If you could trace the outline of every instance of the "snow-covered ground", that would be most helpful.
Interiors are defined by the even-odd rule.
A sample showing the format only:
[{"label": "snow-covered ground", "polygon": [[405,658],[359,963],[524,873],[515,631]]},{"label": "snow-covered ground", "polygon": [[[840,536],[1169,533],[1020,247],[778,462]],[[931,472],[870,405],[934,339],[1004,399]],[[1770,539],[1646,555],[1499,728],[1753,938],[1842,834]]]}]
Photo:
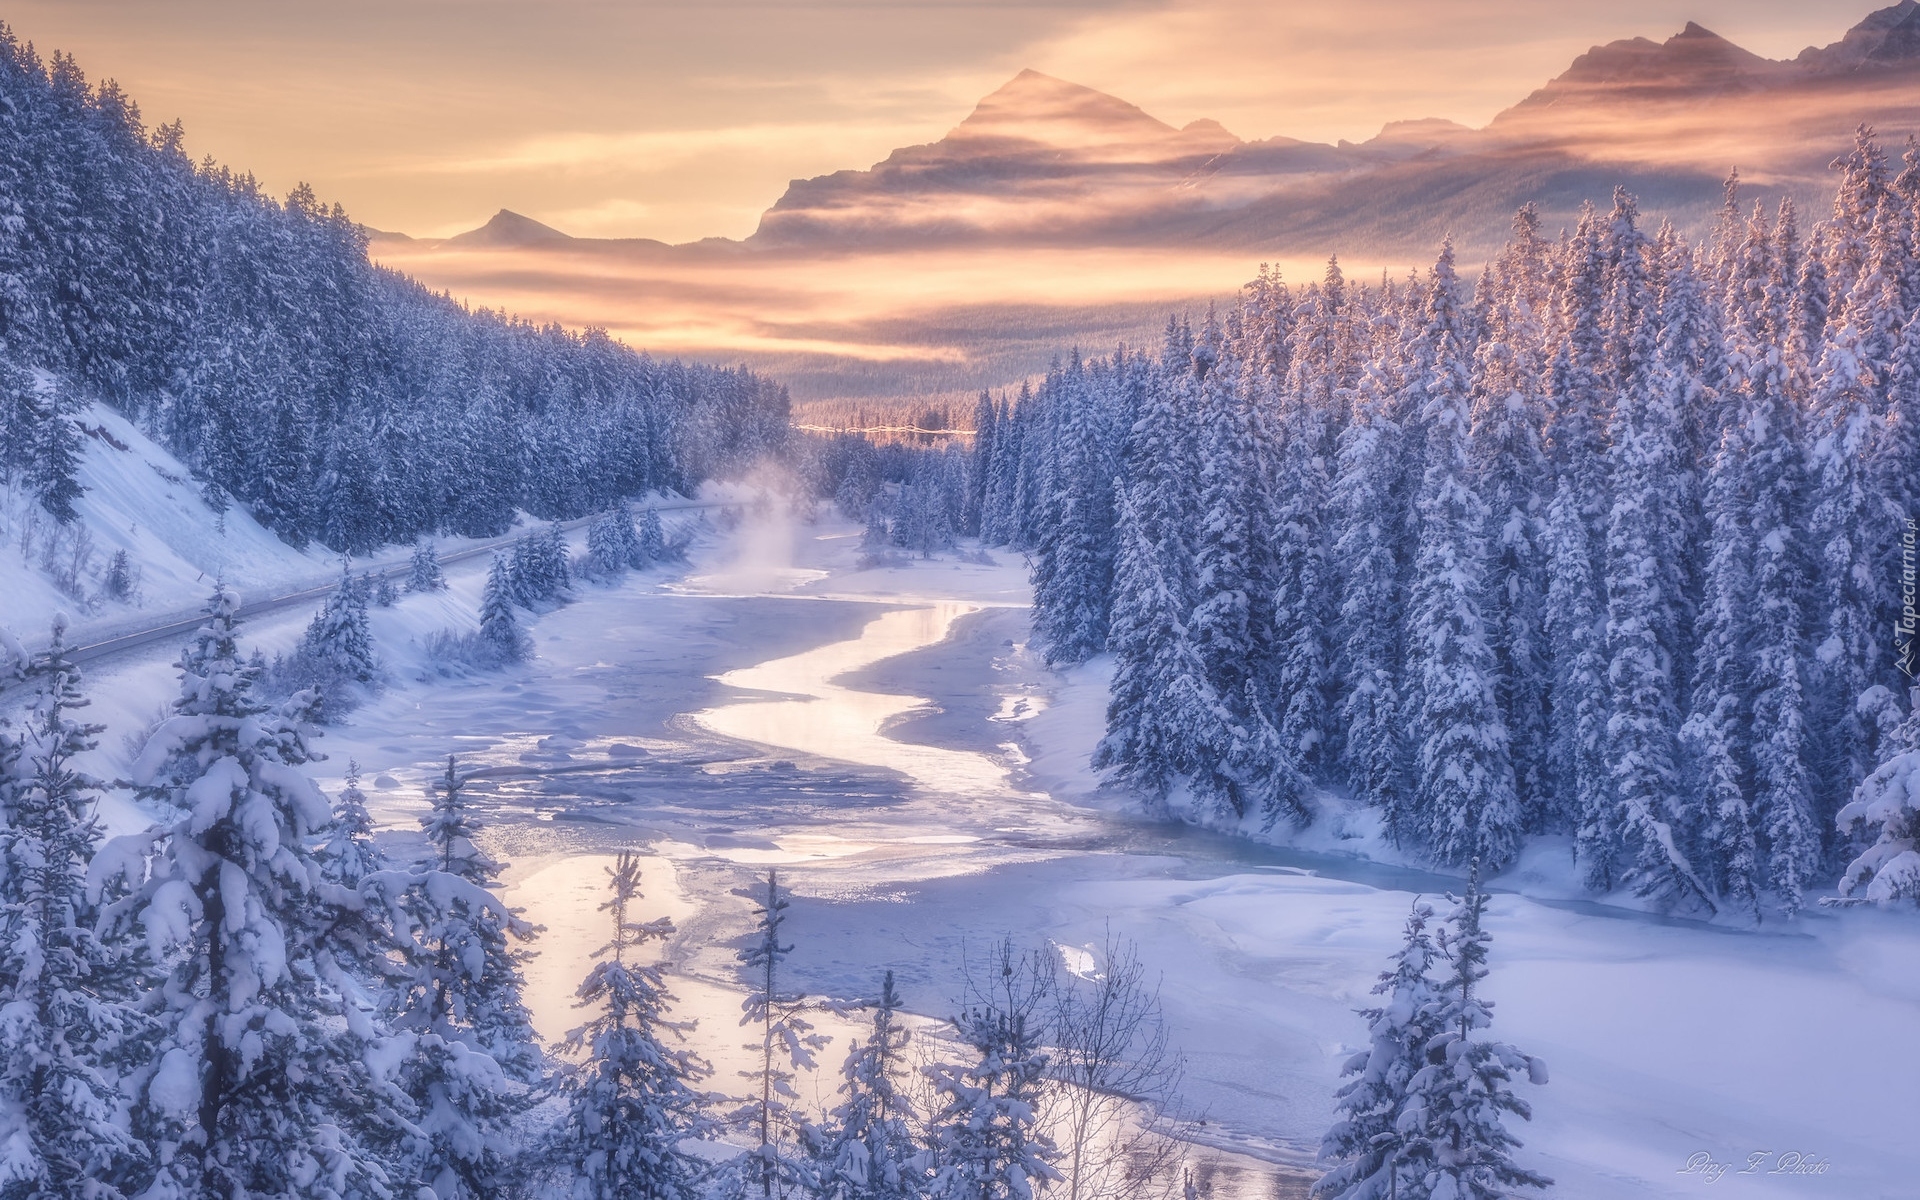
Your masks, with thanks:
[{"label": "snow-covered ground", "polygon": [[[505,673],[450,680],[423,672],[419,648],[432,629],[472,622],[481,566],[451,570],[452,590],[375,614],[387,686],[323,740],[322,784],[333,789],[354,759],[399,852],[426,804],[424,786],[452,751],[471,769],[516,901],[545,926],[530,989],[543,1032],[556,1036],[573,1021],[566,1001],[600,941],[601,866],[620,848],[644,853],[647,915],[672,915],[681,933],[669,949],[684,1013],[702,1019],[694,1043],[721,1068],[711,1087],[735,1087],[737,994],[732,940],[745,931],[750,908],[732,893],[772,866],[798,891],[792,924],[796,982],[820,995],[860,996],[892,967],[915,1013],[938,1018],[958,996],[964,964],[1001,935],[1097,947],[1109,930],[1139,942],[1191,1064],[1187,1101],[1207,1118],[1203,1139],[1277,1165],[1256,1171],[1243,1156],[1223,1159],[1205,1175],[1219,1199],[1296,1195],[1330,1113],[1338,1065],[1363,1032],[1356,1016],[1414,898],[1458,882],[1348,851],[1374,846],[1363,821],[1281,846],[1152,819],[1097,791],[1085,765],[1105,705],[1099,664],[1057,677],[1026,654],[1024,564],[940,560],[863,568],[854,528],[765,522],[707,547],[686,576],[634,575],[618,588],[583,587],[575,603],[529,622],[537,657]],[[1523,1089],[1536,1110],[1520,1158],[1555,1178],[1560,1196],[1913,1196],[1911,1130],[1920,1088],[1920,921],[1887,913],[1814,911],[1759,931],[1681,921],[1563,896],[1557,847],[1543,846],[1500,881],[1492,906],[1494,1032],[1550,1063],[1552,1083]],[[94,674],[95,716],[110,723],[95,770],[124,771],[123,737],[170,694],[171,671],[158,656]],[[269,649],[297,637],[303,613],[249,628]],[[1767,1173],[1796,1153],[1820,1173]],[[819,1088],[830,1093],[839,1047],[826,1052]]]}]

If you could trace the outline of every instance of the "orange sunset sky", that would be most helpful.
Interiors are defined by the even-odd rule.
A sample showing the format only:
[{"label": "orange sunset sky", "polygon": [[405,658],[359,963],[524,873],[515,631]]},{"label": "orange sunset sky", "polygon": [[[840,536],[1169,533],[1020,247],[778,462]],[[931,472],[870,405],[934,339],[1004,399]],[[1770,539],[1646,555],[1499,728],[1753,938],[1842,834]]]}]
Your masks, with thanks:
[{"label": "orange sunset sky", "polygon": [[1026,65],[1122,96],[1175,125],[1211,116],[1242,137],[1367,138],[1389,119],[1440,116],[1479,126],[1596,43],[1637,34],[1662,39],[1692,18],[1757,53],[1780,58],[1835,39],[1873,5],[1801,0],[1623,0],[1578,5],[1537,0],[1278,2],[1271,0],[973,3],[956,0],[700,0],[683,3],[624,0],[18,0],[0,6],[0,17],[41,50],[72,51],[93,77],[115,77],[141,104],[148,123],[184,119],[191,150],[254,172],[277,194],[304,180],[372,227],[435,237],[474,227],[505,206],[582,237],[744,237],[790,179],[873,163],[893,147],[934,140],[965,116],[976,100]]}]

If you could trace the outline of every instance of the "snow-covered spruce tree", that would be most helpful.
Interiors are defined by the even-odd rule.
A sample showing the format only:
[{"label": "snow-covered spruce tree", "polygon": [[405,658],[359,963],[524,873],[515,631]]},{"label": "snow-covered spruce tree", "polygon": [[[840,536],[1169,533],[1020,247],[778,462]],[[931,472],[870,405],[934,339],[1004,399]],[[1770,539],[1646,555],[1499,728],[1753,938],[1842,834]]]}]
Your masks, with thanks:
[{"label": "snow-covered spruce tree", "polygon": [[1114,599],[1107,642],[1116,662],[1107,713],[1107,731],[1092,762],[1157,799],[1165,797],[1176,781],[1194,768],[1194,728],[1205,700],[1203,673],[1184,625],[1191,608],[1193,452],[1180,411],[1187,372],[1163,362],[1148,380],[1124,448],[1130,483],[1115,482],[1117,506]]},{"label": "snow-covered spruce tree", "polygon": [[992,477],[989,481],[981,535],[983,545],[1007,546],[1015,539],[1020,518],[1016,507],[1019,469],[1023,460],[1026,414],[1019,411],[1012,399],[1002,398],[995,428],[995,447]]},{"label": "snow-covered spruce tree", "polygon": [[404,588],[407,593],[420,593],[444,590],[448,586],[441,570],[434,543],[429,539],[415,543]]},{"label": "snow-covered spruce tree", "polygon": [[792,902],[770,869],[764,888],[737,892],[755,904],[756,929],[737,954],[752,987],[742,1005],[741,1027],[756,1029],[760,1039],[744,1047],[759,1056],[758,1069],[740,1072],[759,1092],[731,1116],[758,1143],[743,1157],[737,1186],[741,1196],[801,1196],[813,1184],[812,1166],[803,1152],[811,1137],[804,1115],[793,1106],[800,1096],[794,1085],[795,1072],[816,1069],[815,1053],[828,1043],[804,1016],[805,995],[782,989],[779,967],[794,947],[781,941],[781,930]]},{"label": "snow-covered spruce tree", "polygon": [[464,785],[451,755],[423,825],[429,853],[414,864],[396,907],[404,914],[405,972],[387,1003],[390,1026],[412,1042],[395,1075],[418,1113],[404,1138],[396,1174],[439,1200],[484,1200],[512,1195],[519,1184],[522,1117],[534,1104],[546,1062],[522,996],[525,944],[539,931],[498,898],[500,864],[473,841],[480,827],[465,799]]},{"label": "snow-covered spruce tree", "polygon": [[1318,1158],[1331,1166],[1311,1190],[1316,1200],[1383,1200],[1419,1196],[1429,1165],[1429,1146],[1413,1131],[1400,1129],[1410,1083],[1427,1062],[1426,1046],[1437,1031],[1431,972],[1438,958],[1427,926],[1433,915],[1431,906],[1416,899],[1406,921],[1402,948],[1394,955],[1392,968],[1381,974],[1371,993],[1382,998],[1377,1006],[1358,1010],[1368,1026],[1368,1048],[1351,1055],[1342,1068],[1342,1077],[1354,1077],[1336,1092],[1336,1110],[1341,1114],[1322,1140]]},{"label": "snow-covered spruce tree", "polygon": [[[1407,496],[1404,475],[1404,432],[1394,415],[1396,385],[1385,365],[1370,363],[1363,371],[1348,424],[1338,437],[1337,466],[1333,487],[1334,558],[1341,575],[1341,604],[1336,628],[1340,646],[1335,665],[1341,682],[1338,718],[1346,780],[1353,794],[1384,812],[1390,824],[1411,840],[1406,740],[1403,722],[1401,611],[1404,572],[1409,560]],[[1389,349],[1395,332],[1385,327],[1375,333],[1376,354]]]},{"label": "snow-covered spruce tree", "polygon": [[1031,1200],[1058,1178],[1056,1146],[1042,1130],[1042,1104],[1048,1065],[1041,1015],[1052,981],[1051,959],[1041,953],[1017,954],[1009,938],[997,947],[990,965],[995,978],[972,986],[972,1000],[951,1022],[956,1039],[975,1056],[970,1064],[933,1063],[926,1068],[938,1106],[929,1123],[935,1170],[929,1194],[939,1200]]},{"label": "snow-covered spruce tree", "polygon": [[614,939],[594,953],[599,959],[577,991],[577,1006],[592,1011],[591,1020],[567,1036],[566,1051],[582,1060],[562,1075],[558,1089],[568,1109],[543,1152],[566,1200],[692,1200],[705,1169],[701,1160],[680,1150],[683,1140],[705,1136],[712,1124],[703,1112],[704,1097],[692,1087],[712,1070],[695,1054],[668,1044],[683,1037],[690,1024],[671,1021],[666,1014],[675,999],[667,989],[663,965],[634,962],[649,943],[668,939],[674,931],[669,917],[643,922],[631,918],[641,894],[639,862],[631,853],[622,852],[609,872],[612,897],[599,908],[613,915]]},{"label": "snow-covered spruce tree", "polygon": [[134,1131],[153,1151],[158,1173],[140,1193],[151,1200],[200,1200],[204,1197],[346,1197],[380,1189],[380,1167],[342,1131],[342,1115],[360,1107],[364,1070],[328,1022],[333,1006],[314,963],[320,869],[309,848],[330,816],[325,798],[299,768],[310,759],[301,717],[304,695],[271,712],[250,695],[255,673],[241,663],[235,637],[238,597],[223,585],[209,601],[207,620],[182,655],[180,697],[130,769],[139,797],[180,813],[179,819],[132,839],[116,839],[109,864],[123,878],[148,853],[147,873],[129,907],[168,973],[156,993],[160,1038],[149,1067],[128,1077]]},{"label": "snow-covered spruce tree", "polygon": [[505,554],[495,554],[482,595],[479,636],[483,648],[496,664],[523,661],[529,653],[528,638],[520,628],[515,610],[510,566]]},{"label": "snow-covered spruce tree", "polygon": [[1263,656],[1255,637],[1255,599],[1264,579],[1258,526],[1266,508],[1260,485],[1264,478],[1252,407],[1236,386],[1239,372],[1219,327],[1211,320],[1192,348],[1192,369],[1200,392],[1199,487],[1194,511],[1199,523],[1194,545],[1193,610],[1185,623],[1202,667],[1207,692],[1216,700],[1213,711],[1197,711],[1193,787],[1200,800],[1237,819],[1256,812],[1271,822],[1282,815],[1302,824],[1309,816],[1304,800],[1305,782],[1296,761],[1281,742],[1265,709],[1256,672]]},{"label": "snow-covered spruce tree", "polygon": [[345,887],[356,888],[363,879],[388,867],[387,858],[374,839],[375,826],[366,806],[366,796],[359,786],[360,770],[357,762],[350,761],[341,793],[333,808],[332,819],[326,838],[316,855],[321,864],[324,877]]},{"label": "snow-covered spruce tree", "polygon": [[898,1019],[900,1004],[891,969],[886,972],[879,995],[866,1006],[872,1009],[871,1030],[865,1040],[854,1039],[842,1067],[841,1100],[820,1132],[817,1194],[824,1200],[914,1200],[925,1195],[928,1179],[925,1157],[914,1135],[918,1117],[910,1094],[905,1089],[905,1049],[911,1035]]},{"label": "snow-covered spruce tree", "polygon": [[[388,901],[405,886],[374,838],[375,827],[359,785],[359,765],[350,761],[342,790],[333,807],[333,820],[315,854],[320,874],[322,905],[315,962],[323,978],[337,995],[350,1036],[370,1048],[387,1048],[389,1031],[378,1025],[378,1017],[387,988],[407,978],[398,952],[406,947],[404,938],[397,936],[395,914]],[[386,1156],[399,1132],[407,1125],[409,1104],[382,1072],[371,1067],[366,1106],[355,1114],[359,1137]]]},{"label": "snow-covered spruce tree", "polygon": [[974,418],[974,435],[966,481],[965,499],[958,530],[963,536],[983,537],[983,519],[986,509],[988,488],[994,472],[994,454],[997,414],[993,397],[983,389],[976,403]]},{"label": "snow-covered spruce tree", "polygon": [[78,481],[78,470],[84,455],[84,435],[73,417],[74,403],[55,381],[38,382],[27,378],[32,419],[24,474],[26,486],[45,512],[62,524],[74,521],[78,515],[74,507],[86,490]]},{"label": "snow-covered spruce tree", "polygon": [[[1805,890],[1819,871],[1821,831],[1815,823],[1809,770],[1806,621],[1808,583],[1801,512],[1806,492],[1800,408],[1776,371],[1757,359],[1739,384],[1751,574],[1747,644],[1751,657],[1752,757],[1755,818],[1765,843],[1768,884],[1789,914],[1798,907]],[[1784,295],[1784,273],[1776,257],[1769,267],[1768,293]]]},{"label": "snow-covered spruce tree", "polygon": [[633,530],[630,512],[622,505],[596,518],[588,527],[586,556],[580,567],[582,575],[588,579],[603,582],[617,581],[629,568],[637,543]]},{"label": "snow-covered spruce tree", "polygon": [[609,585],[626,573],[626,558],[620,546],[620,533],[616,527],[619,518],[613,513],[600,513],[588,527],[588,556],[580,564],[580,577]]},{"label": "snow-covered spruce tree", "polygon": [[553,521],[539,537],[538,542],[542,564],[542,571],[552,598],[560,598],[570,591],[573,583],[568,546],[564,529],[558,521]]},{"label": "snow-covered spruce tree", "polygon": [[1123,491],[1120,496],[1116,592],[1109,639],[1116,662],[1107,711],[1107,732],[1095,750],[1091,764],[1157,799],[1164,799],[1177,782],[1193,771],[1208,734],[1218,721],[1219,704],[1206,686],[1203,667],[1182,622],[1190,607],[1174,555],[1180,550],[1177,535],[1155,544],[1133,496]]},{"label": "snow-covered spruce tree", "polygon": [[136,586],[136,576],[129,553],[124,548],[116,551],[109,561],[108,569],[102,583],[102,591],[107,597],[124,602],[133,599]]},{"label": "snow-covered spruce tree", "polygon": [[1679,734],[1691,757],[1693,780],[1699,789],[1704,827],[1700,835],[1702,865],[1714,890],[1736,909],[1758,918],[1762,878],[1746,768],[1748,670],[1743,643],[1750,586],[1740,471],[1740,430],[1730,426],[1708,465],[1705,498],[1709,555],[1695,633],[1697,667],[1688,714]]},{"label": "snow-covered spruce tree", "polygon": [[884,490],[876,490],[868,504],[862,542],[864,548],[874,551],[882,550],[893,544],[891,515],[894,507],[892,500]]},{"label": "snow-covered spruce tree", "polygon": [[1473,490],[1469,460],[1468,351],[1464,309],[1448,241],[1436,262],[1429,290],[1425,339],[1432,372],[1425,389],[1426,465],[1416,506],[1420,523],[1409,604],[1409,655],[1417,687],[1419,743],[1416,756],[1416,786],[1424,843],[1438,861],[1456,864],[1477,857],[1501,867],[1515,856],[1524,827],[1513,788],[1506,729],[1500,718],[1494,685],[1495,661],[1478,607],[1484,571],[1484,506]]},{"label": "snow-covered spruce tree", "polygon": [[656,508],[649,506],[642,515],[637,534],[637,548],[630,564],[636,569],[643,569],[685,557],[678,543],[669,541],[665,534],[663,524]]},{"label": "snow-covered spruce tree", "polygon": [[1479,996],[1477,986],[1485,978],[1490,935],[1483,926],[1487,897],[1480,888],[1477,862],[1470,871],[1468,887],[1440,934],[1438,949],[1452,961],[1452,972],[1437,981],[1425,1020],[1436,1030],[1423,1047],[1424,1063],[1408,1083],[1405,1106],[1395,1132],[1418,1148],[1428,1170],[1415,1189],[1402,1194],[1448,1200],[1500,1200],[1523,1188],[1546,1188],[1553,1181],[1513,1162],[1512,1153],[1521,1144],[1504,1126],[1508,1114],[1530,1120],[1531,1108],[1509,1086],[1518,1074],[1537,1086],[1548,1082],[1545,1063],[1484,1035],[1492,1020],[1493,1003]]},{"label": "snow-covered spruce tree", "polygon": [[507,577],[512,602],[519,607],[534,609],[552,595],[546,570],[547,559],[538,534],[529,532],[517,537],[511,548]]},{"label": "snow-covered spruce tree", "polygon": [[1648,273],[1646,241],[1635,227],[1635,202],[1616,189],[1614,223],[1614,307],[1624,314],[1623,355],[1608,457],[1612,501],[1607,528],[1607,644],[1611,707],[1606,754],[1618,814],[1613,823],[1633,860],[1629,873],[1638,892],[1667,904],[1690,903],[1714,912],[1712,896],[1687,854],[1700,825],[1698,808],[1681,784],[1677,760],[1678,709],[1674,673],[1681,622],[1678,568],[1685,555],[1685,522],[1677,506],[1683,491],[1679,436],[1685,416],[1679,409],[1678,347],[1656,336],[1661,314]]},{"label": "snow-covered spruce tree", "polygon": [[1845,906],[1868,903],[1889,907],[1904,904],[1920,906],[1920,688],[1910,689],[1908,711],[1903,721],[1886,736],[1886,760],[1857,787],[1851,799],[1837,817],[1840,831],[1858,837],[1864,825],[1879,825],[1878,838],[1850,863],[1842,874],[1837,897],[1823,899],[1822,904]]},{"label": "snow-covered spruce tree", "polygon": [[145,963],[129,930],[103,935],[85,879],[101,834],[94,813],[100,782],[76,770],[73,758],[94,748],[101,726],[76,720],[73,713],[87,705],[78,668],[66,657],[64,616],[55,618],[50,645],[33,666],[40,690],[30,715],[24,746],[0,732],[0,789],[6,810],[0,830],[0,1194],[12,1200],[115,1200],[140,1177],[147,1157],[126,1126],[117,1081],[125,1071],[145,1060],[154,1026],[135,1001]]},{"label": "snow-covered spruce tree", "polygon": [[1475,352],[1472,384],[1471,449],[1478,490],[1486,506],[1487,568],[1482,606],[1495,661],[1496,692],[1503,724],[1508,728],[1516,796],[1530,830],[1543,828],[1546,814],[1546,659],[1541,639],[1547,581],[1544,533],[1550,473],[1541,439],[1545,425],[1547,279],[1545,245],[1538,236],[1538,212],[1528,203],[1514,217],[1512,240],[1487,271],[1475,297],[1486,311],[1485,332]]},{"label": "snow-covered spruce tree", "polygon": [[302,648],[305,654],[320,670],[335,678],[361,682],[373,679],[376,666],[369,624],[366,592],[351,574],[350,561],[343,560],[341,579],[305,632]]},{"label": "snow-covered spruce tree", "polygon": [[[1255,621],[1271,630],[1271,666],[1263,683],[1270,697],[1273,724],[1288,755],[1304,769],[1326,767],[1332,742],[1329,695],[1332,684],[1330,636],[1335,613],[1334,580],[1328,559],[1331,548],[1326,513],[1334,449],[1333,431],[1341,409],[1349,402],[1357,373],[1351,326],[1353,319],[1337,260],[1330,260],[1322,284],[1307,290],[1294,311],[1289,340],[1287,375],[1278,378],[1266,365],[1269,354],[1243,354],[1241,391],[1256,401],[1257,412],[1273,414],[1271,436],[1278,444],[1266,485],[1264,611]],[[1253,352],[1266,325],[1250,314],[1245,340]]]},{"label": "snow-covered spruce tree", "polygon": [[1603,366],[1602,297],[1604,265],[1596,216],[1588,206],[1565,251],[1557,290],[1556,319],[1561,341],[1551,364],[1548,451],[1555,478],[1547,515],[1548,594],[1543,628],[1550,667],[1547,783],[1553,790],[1547,828],[1574,831],[1583,880],[1590,889],[1605,891],[1616,885],[1614,812],[1604,756],[1608,707],[1600,567],[1601,519],[1607,508],[1601,371]]},{"label": "snow-covered spruce tree", "polygon": [[[1911,300],[1905,295],[1913,262],[1911,215],[1893,194],[1881,190],[1876,208],[1857,217],[1868,225],[1854,279],[1834,313],[1815,373],[1807,419],[1807,482],[1813,491],[1805,515],[1812,570],[1810,574],[1813,659],[1809,691],[1811,780],[1821,828],[1842,803],[1852,782],[1865,777],[1871,765],[1872,740],[1859,718],[1857,702],[1871,686],[1896,682],[1883,641],[1890,577],[1880,576],[1878,545],[1887,541],[1888,509],[1875,495],[1871,456],[1878,429],[1886,423],[1896,352]],[[1843,184],[1840,201],[1848,201],[1848,188]],[[1869,141],[1864,152],[1879,154]]]},{"label": "snow-covered spruce tree", "polygon": [[1050,663],[1078,663],[1104,649],[1112,594],[1114,502],[1112,493],[1114,469],[1106,418],[1096,382],[1076,356],[1068,368],[1050,375],[1047,389],[1059,423],[1055,467],[1044,503],[1050,515],[1040,540],[1034,576],[1035,637]]}]

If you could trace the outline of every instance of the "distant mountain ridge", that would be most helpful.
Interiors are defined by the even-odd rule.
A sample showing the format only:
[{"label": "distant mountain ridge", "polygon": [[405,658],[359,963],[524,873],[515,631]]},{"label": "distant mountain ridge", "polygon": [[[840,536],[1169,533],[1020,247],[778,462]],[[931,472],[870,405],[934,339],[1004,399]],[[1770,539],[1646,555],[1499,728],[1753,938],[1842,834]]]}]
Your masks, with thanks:
[{"label": "distant mountain ridge", "polygon": [[1281,137],[1245,142],[1212,121],[1177,130],[1122,100],[1028,70],[985,99],[966,120],[939,141],[896,151],[872,168],[795,181],[766,214],[749,244],[871,247],[960,241],[1069,242],[1227,246],[1282,252],[1320,249],[1410,251],[1451,228],[1476,251],[1498,243],[1514,206],[1532,199],[1553,219],[1568,219],[1599,178],[1626,183],[1682,220],[1705,217],[1730,169],[1774,191],[1813,195],[1823,186],[1824,168],[1858,122],[1920,125],[1920,2],[1904,0],[1870,15],[1837,42],[1780,62],[1754,54],[1692,21],[1664,42],[1634,37],[1591,48],[1560,74],[1477,130],[1443,120],[1394,121],[1368,142],[1326,145]]},{"label": "distant mountain ridge", "polygon": [[1653,226],[1666,219],[1697,242],[1717,218],[1728,173],[1739,170],[1743,203],[1796,200],[1808,226],[1832,201],[1830,164],[1868,123],[1891,152],[1920,124],[1920,0],[1906,0],[1867,15],[1839,40],[1779,61],[1754,54],[1695,22],[1664,39],[1628,38],[1592,47],[1479,129],[1435,118],[1389,122],[1366,141],[1317,142],[1282,136],[1248,140],[1212,120],[1176,127],[1120,97],[1029,69],[1012,77],[937,139],[896,149],[874,164],[792,181],[749,237],[670,245],[648,239],[579,239],[508,211],[452,240],[371,238],[375,255],[439,289],[572,324],[610,326],[638,344],[747,363],[783,378],[799,400],[954,399],[1042,374],[1059,345],[1153,344],[1169,311],[1196,310],[1230,296],[1263,260],[1298,278],[1335,253],[1357,278],[1427,264],[1448,235],[1464,271],[1491,260],[1508,237],[1515,209],[1533,203],[1546,235],[1575,226],[1589,201],[1605,207],[1616,184],[1629,189]]},{"label": "distant mountain ridge", "polygon": [[[1549,223],[1572,219],[1580,203],[1620,181],[1682,224],[1706,219],[1731,169],[1767,193],[1815,197],[1824,189],[1825,166],[1860,122],[1895,133],[1920,126],[1920,0],[1903,0],[1868,15],[1837,42],[1779,61],[1753,54],[1693,21],[1663,42],[1641,37],[1591,47],[1564,71],[1477,129],[1434,118],[1390,122],[1366,142],[1317,143],[1282,136],[1246,141],[1211,119],[1174,127],[1121,98],[1028,68],[982,99],[958,125],[934,142],[898,148],[877,164],[792,181],[743,243],[706,239],[705,251],[858,252],[970,244],[1207,247],[1279,254],[1349,252],[1395,255],[1420,249],[1452,230],[1469,256],[1499,244],[1513,208],[1532,200]],[[440,244],[500,248],[598,245],[503,210],[485,225]]]}]

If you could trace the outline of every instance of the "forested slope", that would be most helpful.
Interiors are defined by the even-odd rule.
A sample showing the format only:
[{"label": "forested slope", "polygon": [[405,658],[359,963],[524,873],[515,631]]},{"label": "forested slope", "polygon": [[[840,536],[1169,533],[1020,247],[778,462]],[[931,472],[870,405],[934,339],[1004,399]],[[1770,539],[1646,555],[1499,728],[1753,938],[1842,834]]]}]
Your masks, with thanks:
[{"label": "forested slope", "polygon": [[71,415],[92,398],[113,404],[176,454],[202,481],[237,499],[286,540],[357,552],[431,531],[478,535],[504,532],[518,507],[542,517],[576,517],[652,487],[685,488],[781,448],[787,433],[787,395],[777,384],[748,372],[656,361],[591,330],[582,334],[467,309],[367,260],[363,230],[302,186],[279,202],[249,176],[187,157],[179,124],[147,130],[133,101],[110,82],[92,86],[70,56],[44,61],[0,27],[0,471],[28,487],[55,516],[70,517],[79,432]]}]

